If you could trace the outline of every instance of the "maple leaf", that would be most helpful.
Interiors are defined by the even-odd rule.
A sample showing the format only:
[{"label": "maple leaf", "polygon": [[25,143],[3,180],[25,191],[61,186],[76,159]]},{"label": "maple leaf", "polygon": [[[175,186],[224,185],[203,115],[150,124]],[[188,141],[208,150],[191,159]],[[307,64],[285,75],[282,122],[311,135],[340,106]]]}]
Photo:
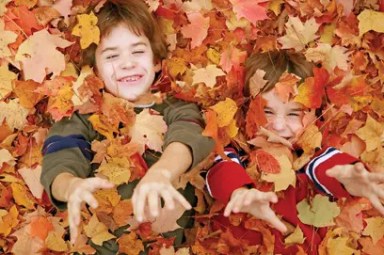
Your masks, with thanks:
[{"label": "maple leaf", "polygon": [[4,16],[3,15],[6,11],[6,5],[12,0],[1,0],[0,3],[0,16]]},{"label": "maple leaf", "polygon": [[34,197],[38,199],[42,199],[44,188],[40,182],[41,170],[41,166],[39,166],[34,169],[28,168],[26,168],[26,167],[18,169],[18,173],[20,174]]},{"label": "maple leaf", "polygon": [[310,225],[317,227],[322,227],[331,226],[335,225],[334,221],[333,221],[335,217],[339,215],[340,209],[335,202],[330,202],[328,197],[321,195],[317,194],[312,200],[310,204],[308,203],[307,198],[299,202],[296,207],[298,212],[298,216],[301,222]]},{"label": "maple leaf", "polygon": [[348,245],[350,242],[348,237],[338,237],[334,239],[333,238],[328,240],[327,244],[327,248],[328,254],[349,255],[356,254],[360,254],[360,252],[358,250],[354,249]]},{"label": "maple leaf", "polygon": [[9,235],[11,232],[13,228],[17,226],[19,222],[18,217],[19,213],[15,205],[13,205],[9,210],[9,212],[5,215],[0,218],[0,234],[4,235],[5,237]]},{"label": "maple leaf", "polygon": [[313,153],[316,149],[317,148],[321,148],[322,134],[319,130],[317,126],[315,124],[311,124],[304,129],[304,131],[299,138],[297,142],[298,147],[299,146],[303,149],[305,154],[309,154]]},{"label": "maple leaf", "polygon": [[308,43],[319,37],[316,34],[319,28],[319,25],[313,17],[308,20],[304,23],[297,17],[290,16],[286,24],[285,23],[286,29],[286,35],[278,38],[278,40],[282,45],[282,49],[286,49],[293,48],[297,51],[303,50]]},{"label": "maple leaf", "polygon": [[16,129],[22,129],[27,122],[26,118],[29,112],[30,111],[20,105],[18,99],[13,99],[8,102],[9,103],[1,102],[0,103],[0,123],[3,123],[5,119],[5,121],[11,130]]},{"label": "maple leaf", "polygon": [[294,74],[289,73],[285,72],[276,84],[274,88],[275,88],[275,92],[280,99],[285,103],[287,103],[291,97],[296,95],[297,94],[297,90],[296,86],[297,84],[301,79],[301,78]]},{"label": "maple leaf", "polygon": [[276,174],[281,172],[281,168],[278,160],[272,155],[266,151],[261,149],[259,149],[252,153],[250,155],[252,163],[254,160],[258,166],[263,173],[267,173]]},{"label": "maple leaf", "polygon": [[305,240],[303,233],[299,226],[296,226],[296,227],[293,233],[292,233],[284,239],[284,243],[287,244],[303,244]]},{"label": "maple leaf", "polygon": [[361,233],[364,227],[363,224],[363,210],[367,210],[372,208],[371,204],[370,204],[369,200],[368,200],[364,198],[358,198],[360,199],[355,199],[347,202],[341,209],[341,211],[335,221],[337,226],[345,227],[346,229],[351,230],[357,233]]},{"label": "maple leaf", "polygon": [[315,62],[321,62],[322,66],[328,70],[328,72],[333,72],[334,68],[337,67],[343,70],[349,70],[348,60],[349,54],[346,53],[348,49],[342,46],[336,45],[332,47],[330,44],[323,43],[319,43],[316,48],[310,48],[306,51],[305,55],[307,60]]},{"label": "maple leaf", "polygon": [[141,145],[140,153],[142,154],[145,150],[145,146],[155,151],[161,152],[163,143],[164,142],[163,137],[167,129],[167,125],[163,119],[163,116],[159,115],[151,114],[148,109],[144,109],[143,111],[137,114],[135,123],[130,130],[130,134],[133,142]]},{"label": "maple leaf", "polygon": [[86,235],[90,238],[94,244],[101,246],[104,241],[110,240],[111,239],[116,237],[108,232],[108,228],[102,223],[98,220],[97,216],[94,213],[91,218],[89,222],[84,227],[84,231]]},{"label": "maple leaf", "polygon": [[49,249],[53,251],[60,252],[64,252],[68,251],[68,247],[66,242],[63,239],[57,232],[52,231],[50,232],[49,232],[47,237],[45,240],[45,244],[47,247]]},{"label": "maple leaf", "polygon": [[45,28],[35,33],[23,42],[20,46],[15,56],[15,60],[22,62],[24,78],[26,80],[31,79],[37,82],[42,82],[47,74],[51,73],[55,76],[65,69],[65,59],[63,54],[55,48],[65,48],[71,45],[73,43],[61,38],[59,35],[50,34]]},{"label": "maple leaf", "polygon": [[262,4],[267,2],[270,0],[230,0],[233,9],[236,14],[238,19],[244,18],[248,20],[255,25],[256,25],[257,21],[267,19],[268,17],[266,13],[266,8],[260,4]]},{"label": "maple leaf", "polygon": [[263,172],[261,178],[263,180],[274,183],[274,190],[275,192],[283,190],[286,190],[290,185],[295,186],[296,182],[296,174],[294,170],[292,168],[292,164],[289,159],[286,155],[281,155],[275,157],[278,162],[280,166],[280,172],[275,174],[273,173],[267,173]]},{"label": "maple leaf", "polygon": [[42,6],[35,9],[35,15],[37,20],[39,24],[44,26],[48,25],[48,23],[55,19],[60,17],[61,16],[59,12],[54,8],[51,6]]},{"label": "maple leaf", "polygon": [[208,33],[209,23],[209,17],[205,17],[199,12],[194,12],[190,13],[187,13],[188,20],[191,22],[187,25],[180,29],[183,35],[183,36],[187,38],[191,38],[191,47],[192,49],[196,47],[201,45],[203,41],[206,37]]},{"label": "maple leaf", "polygon": [[246,57],[247,53],[236,48],[230,47],[229,48],[223,51],[220,58],[220,65],[223,70],[228,74],[231,70],[233,66],[239,66],[243,63],[245,62]]},{"label": "maple leaf", "polygon": [[267,123],[267,119],[264,112],[264,107],[266,106],[266,102],[261,96],[257,96],[251,100],[248,110],[246,114],[246,120],[245,124],[246,134],[249,138],[256,136],[258,128],[263,126]]},{"label": "maple leaf", "polygon": [[384,13],[372,10],[365,9],[356,17],[359,21],[359,35],[360,37],[367,32],[371,30],[373,30],[380,33],[384,33],[384,29],[381,22],[384,18]]},{"label": "maple leaf", "polygon": [[100,166],[97,171],[97,173],[102,174],[102,175],[107,177],[109,181],[113,183],[117,186],[124,183],[128,183],[129,179],[130,179],[131,173],[129,169],[130,167],[130,163],[128,159],[124,157],[125,158],[112,158],[107,162],[103,162]]},{"label": "maple leaf", "polygon": [[212,10],[213,6],[212,4],[212,0],[190,0],[192,1],[182,3],[182,8],[186,13],[193,12],[197,12],[208,11]]},{"label": "maple leaf", "polygon": [[374,244],[371,238],[367,237],[365,238],[363,237],[358,240],[362,247],[362,251],[370,255],[381,255],[383,250],[384,250],[384,239],[379,240],[378,242]]},{"label": "maple leaf", "polygon": [[117,241],[119,245],[119,253],[124,253],[128,255],[137,255],[141,254],[142,251],[144,251],[144,247],[142,241],[140,240],[135,232],[132,232],[128,234],[123,234]]},{"label": "maple leaf", "polygon": [[204,68],[200,68],[193,70],[194,75],[192,76],[193,80],[192,84],[194,85],[200,83],[204,83],[207,87],[212,88],[216,85],[216,77],[225,75],[225,73],[219,68],[215,65],[209,65]]},{"label": "maple leaf", "polygon": [[29,9],[33,8],[37,3],[38,0],[14,0],[14,2],[17,6],[21,6],[23,5],[25,6]]},{"label": "maple leaf", "polygon": [[17,35],[16,33],[4,29],[4,24],[3,20],[0,20],[0,59],[5,58],[11,57],[12,55],[12,53],[9,48],[8,45],[16,41]]},{"label": "maple leaf", "polygon": [[36,92],[36,89],[41,85],[33,80],[23,81],[16,80],[14,83],[14,91],[16,95],[19,99],[20,101],[20,105],[28,109],[32,109],[43,97],[44,96],[40,93]]},{"label": "maple leaf", "polygon": [[363,233],[364,235],[369,236],[371,237],[374,244],[375,244],[381,239],[384,237],[384,218],[382,217],[370,217],[372,218],[363,219],[366,221],[367,225],[364,230]]},{"label": "maple leaf", "polygon": [[[12,83],[17,77],[17,75],[9,70],[7,66],[8,65],[1,65],[0,68],[0,100],[1,100],[9,95],[12,91]],[[0,37],[0,41],[1,43],[1,39]]]},{"label": "maple leaf", "polygon": [[54,229],[53,226],[53,225],[47,218],[47,217],[42,216],[32,217],[30,224],[30,233],[31,237],[37,237],[41,240],[44,241],[47,237],[49,232]]},{"label": "maple leaf", "polygon": [[73,95],[72,84],[72,77],[65,77],[58,76],[54,80],[50,81],[46,81],[45,83],[58,83],[61,85],[55,95],[50,97],[48,103],[47,112],[51,113],[52,117],[55,121],[59,121],[64,117],[68,117],[72,115],[73,109],[73,105],[71,100]]},{"label": "maple leaf", "polygon": [[258,95],[261,90],[265,85],[268,81],[263,79],[266,73],[264,70],[259,69],[258,68],[249,80],[249,91],[251,96],[254,97]]},{"label": "maple leaf", "polygon": [[235,115],[238,109],[236,102],[229,98],[226,98],[225,101],[221,101],[213,106],[209,107],[217,113],[217,121],[218,127],[222,127],[227,126],[232,122]]},{"label": "maple leaf", "polygon": [[95,16],[93,12],[89,13],[91,14],[83,14],[77,15],[78,24],[73,28],[72,33],[73,35],[81,37],[80,38],[80,44],[82,49],[85,49],[89,47],[92,43],[99,44],[100,38],[100,31],[97,25],[97,21],[98,21],[97,17]]},{"label": "maple leaf", "polygon": [[367,119],[365,125],[356,132],[357,136],[358,136],[365,142],[366,146],[366,151],[369,152],[374,150],[379,147],[381,147],[381,140],[380,138],[384,131],[384,125],[378,122],[373,118],[369,115],[368,114]]},{"label": "maple leaf", "polygon": [[118,227],[127,225],[129,222],[129,221],[133,216],[133,209],[132,204],[130,200],[121,200],[113,209],[113,218]]},{"label": "maple leaf", "polygon": [[34,209],[35,207],[35,200],[30,194],[28,190],[23,184],[15,182],[13,182],[12,184],[11,182],[12,193],[15,200],[16,204],[23,206],[28,209]]}]

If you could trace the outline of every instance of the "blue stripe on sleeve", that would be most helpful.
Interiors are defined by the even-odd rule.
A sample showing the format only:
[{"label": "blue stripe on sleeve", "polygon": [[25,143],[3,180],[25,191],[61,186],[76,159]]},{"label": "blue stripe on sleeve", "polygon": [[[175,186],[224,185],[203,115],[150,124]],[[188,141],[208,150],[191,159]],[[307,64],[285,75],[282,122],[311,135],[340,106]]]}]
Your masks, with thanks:
[{"label": "blue stripe on sleeve", "polygon": [[65,149],[78,147],[81,151],[84,156],[89,160],[92,160],[93,155],[91,149],[91,144],[86,140],[84,136],[80,135],[71,135],[67,136],[53,136],[49,138],[45,141],[43,146],[42,153],[44,155],[56,152]]}]

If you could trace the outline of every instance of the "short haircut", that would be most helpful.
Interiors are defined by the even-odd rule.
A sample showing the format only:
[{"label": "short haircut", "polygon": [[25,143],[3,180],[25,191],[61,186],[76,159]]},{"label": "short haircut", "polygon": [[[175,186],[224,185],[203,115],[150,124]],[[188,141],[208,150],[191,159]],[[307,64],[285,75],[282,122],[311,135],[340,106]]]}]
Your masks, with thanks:
[{"label": "short haircut", "polygon": [[279,50],[275,51],[261,53],[254,53],[249,56],[245,63],[245,87],[244,96],[250,96],[250,92],[249,85],[250,80],[257,70],[262,70],[266,72],[264,78],[267,82],[260,92],[261,93],[267,92],[274,88],[275,85],[279,80],[282,74],[287,71],[296,75],[303,79],[308,77],[313,76],[313,69],[314,65],[306,60],[304,54],[294,53],[290,53],[284,50]]},{"label": "short haircut", "polygon": [[[147,37],[150,43],[154,56],[154,61],[159,61],[166,58],[168,52],[167,49],[167,45],[163,34],[154,16],[150,13],[147,5],[141,0],[108,0],[96,15],[98,19],[98,23],[97,24],[100,30],[101,39],[110,33],[112,29],[120,24],[126,25],[131,31],[137,35],[143,35]],[[95,65],[95,52],[97,47],[96,45],[92,45],[85,50],[84,49],[82,63],[83,65],[87,64],[92,66]]]}]

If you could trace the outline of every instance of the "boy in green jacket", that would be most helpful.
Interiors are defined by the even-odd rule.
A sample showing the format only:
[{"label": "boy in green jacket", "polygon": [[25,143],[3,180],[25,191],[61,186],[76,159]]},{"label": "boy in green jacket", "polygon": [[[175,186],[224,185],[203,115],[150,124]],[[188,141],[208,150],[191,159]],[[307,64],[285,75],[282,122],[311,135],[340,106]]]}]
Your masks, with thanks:
[{"label": "boy in green jacket", "polygon": [[[146,151],[143,156],[149,168],[144,177],[139,181],[121,185],[117,188],[122,199],[131,199],[135,217],[138,222],[143,222],[160,215],[160,201],[163,200],[165,209],[172,210],[178,202],[186,209],[191,209],[190,202],[173,187],[172,181],[186,171],[207,157],[213,148],[213,141],[201,135],[203,128],[203,120],[197,105],[172,99],[167,99],[160,105],[154,103],[148,95],[151,87],[155,80],[156,73],[160,71],[161,59],[165,58],[167,53],[165,42],[155,21],[144,2],[135,0],[121,2],[115,1],[107,2],[97,15],[99,28],[101,33],[101,40],[94,53],[96,73],[104,82],[107,91],[118,98],[122,98],[134,104],[137,111],[147,108],[154,109],[160,113],[168,127],[164,137],[163,152],[159,158],[153,157],[153,152]],[[90,146],[90,142],[104,138],[93,127],[88,119],[89,115],[82,115],[76,112],[70,118],[66,118],[54,124],[44,145],[43,171],[41,181],[53,204],[60,209],[68,208],[68,218],[72,244],[76,240],[81,217],[81,206],[84,202],[94,208],[99,205],[93,194],[95,190],[113,188],[113,184],[102,178],[95,177],[91,166],[92,156]],[[98,250],[104,254],[116,254],[118,247],[113,243],[111,247]]]}]

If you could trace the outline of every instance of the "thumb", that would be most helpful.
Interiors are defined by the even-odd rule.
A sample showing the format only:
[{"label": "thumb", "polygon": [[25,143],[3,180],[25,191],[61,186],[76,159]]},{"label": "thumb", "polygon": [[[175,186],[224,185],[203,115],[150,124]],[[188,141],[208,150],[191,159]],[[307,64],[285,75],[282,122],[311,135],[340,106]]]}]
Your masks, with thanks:
[{"label": "thumb", "polygon": [[354,165],[354,169],[359,173],[362,173],[363,172],[365,168],[363,163],[359,162]]}]

